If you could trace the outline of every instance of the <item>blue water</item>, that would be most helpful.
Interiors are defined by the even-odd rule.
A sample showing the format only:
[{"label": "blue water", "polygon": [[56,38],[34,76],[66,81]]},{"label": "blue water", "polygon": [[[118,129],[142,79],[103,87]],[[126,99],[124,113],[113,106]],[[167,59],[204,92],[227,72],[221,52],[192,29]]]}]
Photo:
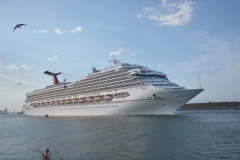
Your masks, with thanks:
[{"label": "blue water", "polygon": [[33,150],[39,149],[42,151],[49,147],[53,159],[58,159],[63,158],[64,160],[85,159],[108,159],[112,160],[119,159],[129,160],[134,159],[177,160],[181,159],[185,160],[190,159],[198,160],[225,159],[240,160],[240,110],[222,110],[220,111],[198,111],[178,112],[174,115],[168,116],[119,116],[97,117],[56,118],[29,117],[24,115],[8,115],[6,116],[0,115],[0,160],[11,159],[17,160],[40,159],[40,154]]}]

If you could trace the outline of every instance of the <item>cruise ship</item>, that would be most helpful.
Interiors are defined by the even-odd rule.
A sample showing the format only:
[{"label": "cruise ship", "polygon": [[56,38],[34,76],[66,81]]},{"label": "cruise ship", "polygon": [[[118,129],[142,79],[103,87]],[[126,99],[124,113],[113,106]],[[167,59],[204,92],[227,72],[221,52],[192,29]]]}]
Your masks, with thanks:
[{"label": "cruise ship", "polygon": [[53,77],[53,84],[44,88],[27,93],[25,103],[23,106],[24,114],[30,116],[64,117],[65,116],[98,116],[121,115],[154,115],[173,114],[178,109],[201,92],[204,90],[202,89],[188,89],[170,81],[165,73],[150,69],[144,66],[125,63],[121,63],[119,60],[113,59],[113,66],[98,70],[94,66],[92,69],[92,73],[89,73],[86,77],[82,78],[75,82],[66,82],[66,78],[63,82],[59,82],[57,76],[62,72],[56,73],[45,71],[44,73]]}]

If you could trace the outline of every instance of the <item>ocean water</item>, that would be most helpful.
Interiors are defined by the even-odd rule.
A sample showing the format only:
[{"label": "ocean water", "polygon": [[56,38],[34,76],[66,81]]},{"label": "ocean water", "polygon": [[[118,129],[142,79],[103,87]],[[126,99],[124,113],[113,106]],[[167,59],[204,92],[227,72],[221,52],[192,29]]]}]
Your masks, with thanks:
[{"label": "ocean water", "polygon": [[35,149],[43,151],[48,148],[52,154],[52,159],[76,160],[80,159],[113,160],[121,159],[126,160],[144,159],[155,160],[194,160],[223,160],[227,159],[240,160],[240,110],[216,110],[214,111],[187,111],[178,112],[174,115],[166,116],[117,116],[95,117],[56,118],[29,117],[24,115],[0,115],[0,159],[3,160],[41,160],[40,155]]}]

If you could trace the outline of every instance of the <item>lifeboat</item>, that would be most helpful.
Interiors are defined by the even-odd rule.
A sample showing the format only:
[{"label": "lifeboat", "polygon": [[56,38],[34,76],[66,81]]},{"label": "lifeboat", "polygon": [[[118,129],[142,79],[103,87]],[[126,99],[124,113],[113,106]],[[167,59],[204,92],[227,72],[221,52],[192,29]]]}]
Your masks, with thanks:
[{"label": "lifeboat", "polygon": [[79,82],[84,82],[85,80],[86,79],[83,79],[79,80]]},{"label": "lifeboat", "polygon": [[130,95],[128,92],[124,92],[120,93],[116,93],[114,94],[114,98],[121,98],[126,97]]},{"label": "lifeboat", "polygon": [[75,98],[71,101],[75,103],[77,102],[79,98]]},{"label": "lifeboat", "polygon": [[86,101],[86,98],[82,97],[83,98],[79,98],[79,102],[83,102]]},{"label": "lifeboat", "polygon": [[61,100],[60,102],[61,104],[65,103],[65,100]]},{"label": "lifeboat", "polygon": [[94,97],[90,96],[91,97],[87,97],[87,101],[93,101],[94,99]]},{"label": "lifeboat", "polygon": [[67,98],[66,103],[70,103],[72,99],[68,99]]},{"label": "lifeboat", "polygon": [[113,95],[111,94],[107,94],[109,95],[105,95],[105,99],[108,100],[113,98]]},{"label": "lifeboat", "polygon": [[55,100],[54,104],[58,104],[59,102],[59,100]]},{"label": "lifeboat", "polygon": [[94,100],[99,100],[103,99],[103,96],[102,95],[99,95],[94,97],[96,99]]}]

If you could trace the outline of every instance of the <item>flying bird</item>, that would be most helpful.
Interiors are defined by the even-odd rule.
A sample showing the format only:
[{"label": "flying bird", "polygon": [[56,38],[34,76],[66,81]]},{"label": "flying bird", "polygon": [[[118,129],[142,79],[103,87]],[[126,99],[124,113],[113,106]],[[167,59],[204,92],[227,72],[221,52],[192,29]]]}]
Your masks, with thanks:
[{"label": "flying bird", "polygon": [[19,85],[23,84],[22,83],[18,83],[17,85],[16,83],[16,86]]},{"label": "flying bird", "polygon": [[13,32],[14,32],[16,28],[20,28],[20,26],[28,26],[24,24],[17,24],[14,28]]}]

